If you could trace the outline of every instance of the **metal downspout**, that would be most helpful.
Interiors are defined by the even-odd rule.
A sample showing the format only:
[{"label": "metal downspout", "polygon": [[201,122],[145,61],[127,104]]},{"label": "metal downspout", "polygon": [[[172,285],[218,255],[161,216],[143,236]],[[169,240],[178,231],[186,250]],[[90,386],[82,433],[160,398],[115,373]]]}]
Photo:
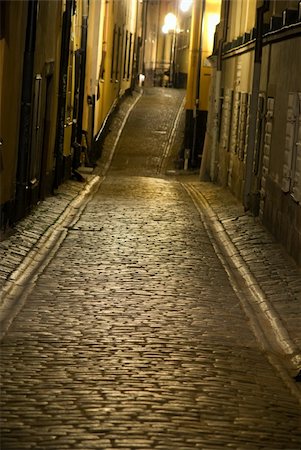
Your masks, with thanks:
[{"label": "metal downspout", "polygon": [[142,72],[145,76],[145,43],[147,35],[147,25],[148,5],[148,0],[144,0],[143,3],[143,8],[142,15],[143,19],[142,26]]},{"label": "metal downspout", "polygon": [[256,123],[257,121],[257,109],[260,85],[262,54],[262,42],[264,18],[264,13],[268,11],[269,9],[270,0],[264,0],[263,6],[257,8],[256,27],[255,58],[253,72],[252,94],[251,98],[249,126],[247,147],[246,164],[245,180],[243,202],[245,210],[249,210],[252,202],[251,195],[253,176],[253,165],[255,150]]},{"label": "metal downspout", "polygon": [[88,0],[83,0],[82,5],[82,15],[81,38],[81,47],[80,54],[81,52],[80,73],[79,87],[78,106],[78,111],[76,127],[76,141],[78,145],[74,147],[74,154],[72,164],[73,170],[75,170],[79,167],[80,163],[80,157],[77,153],[81,151],[81,145],[82,137],[83,129],[82,131],[83,113],[84,104],[85,84],[86,63],[87,41],[88,17]]},{"label": "metal downspout", "polygon": [[193,112],[193,120],[194,118],[193,127],[193,138],[191,156],[191,162],[193,168],[195,164],[196,145],[197,133],[197,119],[199,114],[200,94],[201,94],[200,89],[201,72],[202,54],[202,44],[203,22],[206,3],[206,0],[202,0],[202,8],[200,20],[198,48],[197,70],[196,75],[196,83],[195,102]]},{"label": "metal downspout", "polygon": [[64,136],[65,113],[66,107],[67,85],[68,64],[69,58],[70,35],[71,31],[71,16],[73,0],[66,0],[66,9],[63,15],[61,46],[60,69],[59,79],[58,102],[57,123],[55,147],[56,161],[55,168],[54,187],[57,187],[62,182],[63,176],[63,158]]},{"label": "metal downspout", "polygon": [[222,39],[219,43],[216,76],[215,87],[214,110],[213,136],[212,145],[211,157],[210,164],[210,177],[211,181],[214,181],[216,177],[215,175],[216,159],[218,151],[218,139],[220,119],[220,105],[221,89],[222,67],[222,57],[223,45],[226,41],[227,37],[227,32],[229,16],[229,3],[228,1],[224,3],[224,22]]},{"label": "metal downspout", "polygon": [[135,89],[138,79],[138,75],[139,69],[138,64],[139,66],[139,55],[138,57],[139,51],[138,28],[138,13],[139,7],[138,0],[136,0],[136,10],[135,25],[134,46],[132,60],[132,67],[131,88],[131,92]]},{"label": "metal downspout", "polygon": [[19,136],[18,157],[16,179],[15,216],[15,220],[19,220],[29,207],[30,198],[29,183],[30,149],[31,123],[32,95],[33,85],[34,59],[36,36],[36,28],[38,0],[29,0],[28,5],[28,9],[26,33],[25,48],[24,50],[23,65],[22,92],[21,97],[20,122]]}]

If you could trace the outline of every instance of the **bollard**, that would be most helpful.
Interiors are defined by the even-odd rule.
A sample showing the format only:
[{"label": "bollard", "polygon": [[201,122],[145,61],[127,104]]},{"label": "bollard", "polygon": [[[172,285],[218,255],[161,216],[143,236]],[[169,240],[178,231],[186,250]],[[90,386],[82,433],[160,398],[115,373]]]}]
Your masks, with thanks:
[{"label": "bollard", "polygon": [[190,149],[188,148],[187,147],[184,151],[184,170],[186,171],[188,170],[188,166],[190,155]]}]

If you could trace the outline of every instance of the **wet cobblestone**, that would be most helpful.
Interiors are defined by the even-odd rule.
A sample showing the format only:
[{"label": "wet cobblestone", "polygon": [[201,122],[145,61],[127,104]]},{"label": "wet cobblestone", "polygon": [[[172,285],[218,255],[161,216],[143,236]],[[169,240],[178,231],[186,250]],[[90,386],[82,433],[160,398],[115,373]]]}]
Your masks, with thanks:
[{"label": "wet cobblestone", "polygon": [[[180,183],[175,179],[158,178],[155,173],[157,165],[151,162],[140,177],[143,152],[150,156],[152,149],[143,139],[139,157],[132,153],[126,159],[125,129],[110,172],[98,192],[88,204],[79,220],[70,227],[60,249],[39,278],[25,305],[14,321],[2,343],[1,449],[73,449],[157,449],[165,450],[220,449],[285,449],[297,450],[301,448],[301,406],[258,346],[223,266],[217,256],[195,207]],[[158,127],[164,113],[162,107],[159,115],[152,118],[153,126]],[[179,98],[165,105],[175,111]],[[210,191],[205,184],[205,194],[218,197],[215,190]],[[291,289],[298,288],[298,277],[296,273]],[[156,107],[156,95],[146,108]],[[226,219],[232,218],[228,210]]]},{"label": "wet cobblestone", "polygon": [[22,262],[24,258],[35,246],[41,237],[47,230],[60,216],[68,206],[73,199],[75,199],[82,189],[84,184],[70,180],[58,188],[55,196],[50,196],[42,202],[31,212],[29,216],[25,218],[15,225],[9,232],[11,234],[8,239],[3,239],[0,243],[1,266],[0,267],[0,289],[2,289],[5,283]]}]

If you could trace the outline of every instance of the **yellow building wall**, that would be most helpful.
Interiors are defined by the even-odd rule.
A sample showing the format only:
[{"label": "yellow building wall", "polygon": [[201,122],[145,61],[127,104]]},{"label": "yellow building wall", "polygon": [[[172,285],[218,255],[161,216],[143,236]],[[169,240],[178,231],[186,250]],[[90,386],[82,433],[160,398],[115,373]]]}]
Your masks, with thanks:
[{"label": "yellow building wall", "polygon": [[245,32],[249,32],[255,25],[256,17],[256,10],[257,0],[248,0],[244,1],[240,0],[230,0],[229,20],[229,24],[227,36],[227,39],[229,42],[244,34]]},{"label": "yellow building wall", "polygon": [[104,65],[104,72],[101,86],[102,88],[100,92],[101,101],[100,102],[101,105],[99,117],[99,128],[100,128],[112,105],[116,97],[116,93],[117,89],[115,77],[111,79],[111,63],[113,55],[113,51],[114,27],[116,24],[116,19],[114,13],[114,5],[112,0],[106,3],[105,18],[104,17],[105,23],[103,41],[103,46],[105,54]]},{"label": "yellow building wall", "polygon": [[[31,155],[30,168],[30,180],[36,180],[40,185],[46,182],[45,191],[49,191],[54,169],[55,145],[57,121],[58,94],[59,86],[60,57],[61,47],[61,33],[63,9],[63,2],[55,2],[48,0],[39,3],[37,21],[36,37],[33,79],[32,116],[32,132],[30,148]],[[36,120],[35,97],[38,93],[39,97],[39,106]],[[47,86],[50,80],[51,89],[47,92]],[[39,130],[34,129],[38,124]]]},{"label": "yellow building wall", "polygon": [[[129,33],[132,33],[132,43],[130,57],[130,64],[129,68],[130,74],[129,80],[127,77],[121,77],[121,85],[120,94],[122,95],[126,90],[130,88],[131,84],[131,78],[134,50],[135,52],[135,39],[137,38],[136,33],[137,32],[136,28],[138,9],[138,2],[135,0],[127,0],[126,5],[126,20],[124,26],[124,31],[128,30]],[[124,59],[125,55],[125,38],[124,42],[122,54],[122,59],[121,70],[123,70]]]},{"label": "yellow building wall", "polygon": [[200,104],[199,109],[207,112],[209,105],[209,93],[211,80],[212,70],[211,65],[208,61],[208,57],[212,54],[213,49],[214,37],[215,29],[220,20],[220,15],[221,1],[215,0],[211,1],[207,1],[206,3],[204,16],[203,21],[202,46],[202,62],[201,66],[200,89]]},{"label": "yellow building wall", "polygon": [[87,100],[88,95],[92,97],[94,95],[96,99],[96,123],[98,120],[99,106],[99,100],[97,95],[99,88],[98,84],[100,64],[102,57],[103,27],[104,11],[106,2],[103,0],[99,1],[91,0],[89,4],[88,31],[87,43],[86,66],[85,89],[85,94],[83,116],[83,129],[88,130],[89,123],[89,110]]},{"label": "yellow building wall", "polygon": [[0,194],[1,204],[5,203],[13,198],[15,190],[15,178],[17,154],[19,121],[22,83],[23,60],[27,14],[27,3],[22,1],[15,1],[13,2],[5,2],[5,9],[1,8],[1,13],[5,13],[5,24],[4,37],[0,41],[0,54],[1,58],[0,71],[0,99],[1,104],[0,125],[0,135],[3,142],[0,152],[0,179],[1,185]]},{"label": "yellow building wall", "polygon": [[204,111],[208,110],[209,94],[212,68],[207,58],[212,54],[215,28],[220,19],[220,13],[221,1],[217,0],[208,0],[205,4],[205,8],[202,15],[202,7],[201,3],[196,3],[193,10],[189,56],[189,63],[187,89],[186,100],[186,109],[194,109],[195,105],[196,88],[198,77],[197,71],[198,67],[198,59],[199,39],[200,27],[202,27],[201,58],[201,62],[199,82],[200,83],[199,88],[200,96],[199,109]]},{"label": "yellow building wall", "polygon": [[187,82],[186,101],[185,108],[188,110],[193,110],[195,106],[196,85],[197,81],[198,50],[199,40],[200,27],[202,7],[200,1],[194,4],[192,12],[192,17],[190,37],[189,52],[189,56],[188,77]]},{"label": "yellow building wall", "polygon": [[[135,43],[137,7],[137,0],[91,0],[90,5],[88,24],[88,33],[86,75],[84,112],[83,123],[83,128],[87,130],[89,126],[89,109],[86,101],[87,95],[95,95],[95,113],[93,134],[96,135],[101,128],[103,123],[114,103],[116,99],[122,96],[131,85],[131,78],[132,62],[130,65],[130,74],[129,78],[123,77],[123,73],[125,52],[125,40],[126,30],[129,37],[132,32],[132,42],[130,60],[132,61]],[[112,60],[113,56],[115,60],[113,78],[111,78]],[[114,26],[116,32],[115,36],[114,55],[113,54],[114,30]],[[117,51],[118,37],[118,31],[120,31],[119,43],[120,47]],[[118,67],[118,73],[115,72]],[[128,51],[126,56],[128,59]]]},{"label": "yellow building wall", "polygon": [[48,106],[50,109],[49,115],[50,121],[49,139],[47,149],[44,150],[47,152],[47,173],[49,174],[53,169],[56,132],[57,106],[58,97],[57,95],[59,82],[61,34],[63,7],[62,2],[54,2],[52,0],[41,2],[39,9],[35,57],[34,74],[42,74],[43,88],[43,94],[45,94],[46,74],[46,63],[53,62],[54,68],[52,79],[52,95]]}]

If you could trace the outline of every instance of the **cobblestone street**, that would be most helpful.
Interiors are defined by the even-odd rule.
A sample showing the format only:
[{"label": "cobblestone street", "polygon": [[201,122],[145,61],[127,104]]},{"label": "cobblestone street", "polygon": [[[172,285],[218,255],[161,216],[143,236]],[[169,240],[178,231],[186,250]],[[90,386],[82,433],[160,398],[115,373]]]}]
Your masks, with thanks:
[{"label": "cobblestone street", "polygon": [[[296,396],[269,357],[273,350],[263,351],[250,326],[250,322],[197,209],[184,187],[189,181],[201,190],[201,184],[187,178],[162,174],[168,139],[184,93],[167,89],[154,89],[145,92],[132,111],[116,148],[109,171],[78,217],[65,228],[62,243],[35,281],[32,290],[3,338],[1,353],[2,390],[1,395],[1,449],[77,450],[104,449],[140,450],[244,449],[301,450],[301,429],[300,384],[295,384]],[[286,274],[277,271],[278,293],[271,288],[269,274],[258,267],[265,257],[256,253],[257,269],[267,285],[263,290],[270,300],[279,304],[277,311],[281,313],[280,297]],[[300,301],[301,283],[300,271],[290,271],[294,283],[285,288],[291,302],[287,309],[297,307],[294,292]],[[297,318],[291,319],[287,310],[282,310],[291,327],[290,336],[297,345],[301,344]],[[204,192],[212,203],[219,201],[218,195],[214,196],[204,184]],[[235,241],[239,221],[228,225]],[[276,355],[285,367],[285,356]],[[240,245],[246,246],[245,238]]]}]

